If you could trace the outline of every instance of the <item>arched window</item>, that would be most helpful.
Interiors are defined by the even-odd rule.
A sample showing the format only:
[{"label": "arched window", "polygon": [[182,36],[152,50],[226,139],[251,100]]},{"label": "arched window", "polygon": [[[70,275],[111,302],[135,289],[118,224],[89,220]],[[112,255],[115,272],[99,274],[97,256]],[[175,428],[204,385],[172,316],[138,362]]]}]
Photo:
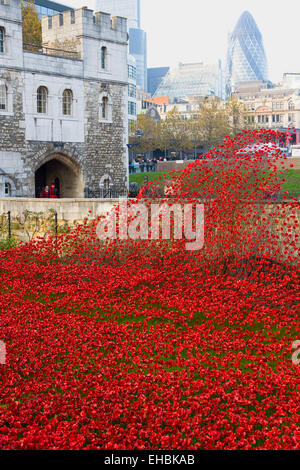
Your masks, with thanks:
[{"label": "arched window", "polygon": [[42,86],[38,88],[37,93],[37,113],[46,114],[47,114],[48,102],[48,90],[46,87]]},{"label": "arched window", "polygon": [[292,102],[294,101],[289,101],[288,105],[288,109],[291,110],[293,110],[295,107],[294,103]]},{"label": "arched window", "polygon": [[7,110],[7,89],[6,85],[2,84],[0,84],[0,110]]},{"label": "arched window", "polygon": [[107,97],[103,97],[102,100],[102,119],[107,119],[108,117],[108,99]]},{"label": "arched window", "polygon": [[5,197],[11,197],[12,193],[12,191],[11,184],[9,182],[5,182]]},{"label": "arched window", "polygon": [[104,180],[103,185],[103,189],[105,190],[109,190],[110,188],[110,179],[108,177]]},{"label": "arched window", "polygon": [[106,69],[107,67],[107,49],[104,45],[102,48],[101,46],[101,67],[102,69]]},{"label": "arched window", "polygon": [[73,95],[72,90],[68,89],[67,89],[63,91],[62,110],[63,115],[73,116],[72,115],[73,99]]},{"label": "arched window", "polygon": [[105,198],[109,198],[113,196],[113,181],[110,175],[106,174],[101,177],[99,185],[100,187],[100,197]]},{"label": "arched window", "polygon": [[4,47],[5,35],[4,28],[0,27],[0,53],[4,53]]}]

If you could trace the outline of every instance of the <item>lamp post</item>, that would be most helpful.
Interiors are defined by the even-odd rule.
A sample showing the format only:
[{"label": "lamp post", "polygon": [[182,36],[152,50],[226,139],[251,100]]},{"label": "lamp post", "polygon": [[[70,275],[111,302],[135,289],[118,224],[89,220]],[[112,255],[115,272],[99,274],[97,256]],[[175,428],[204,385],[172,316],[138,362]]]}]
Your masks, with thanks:
[{"label": "lamp post", "polygon": [[132,137],[137,137],[138,139],[138,141],[134,143],[130,144],[128,142],[127,146],[130,152],[131,149],[131,161],[133,158],[133,148],[139,145],[140,143],[141,135],[142,137],[143,133],[141,130],[137,130],[135,135]]}]

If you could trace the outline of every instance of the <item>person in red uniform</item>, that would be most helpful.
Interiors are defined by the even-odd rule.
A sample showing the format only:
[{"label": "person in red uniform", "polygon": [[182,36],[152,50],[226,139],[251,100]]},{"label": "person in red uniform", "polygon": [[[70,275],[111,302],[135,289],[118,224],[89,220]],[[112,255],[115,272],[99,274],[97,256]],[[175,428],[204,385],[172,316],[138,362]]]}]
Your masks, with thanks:
[{"label": "person in red uniform", "polygon": [[52,183],[49,190],[49,197],[52,198],[58,198],[58,193],[57,188],[56,188],[54,183]]},{"label": "person in red uniform", "polygon": [[40,197],[41,198],[49,198],[49,186],[45,186],[41,192]]}]

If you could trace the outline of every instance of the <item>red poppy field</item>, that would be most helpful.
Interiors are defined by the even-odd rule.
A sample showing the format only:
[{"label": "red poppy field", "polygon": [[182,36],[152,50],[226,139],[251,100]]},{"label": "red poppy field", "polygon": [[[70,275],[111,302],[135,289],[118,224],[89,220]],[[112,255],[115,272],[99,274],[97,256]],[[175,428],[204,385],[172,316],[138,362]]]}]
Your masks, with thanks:
[{"label": "red poppy field", "polygon": [[196,251],[186,251],[185,240],[99,240],[96,231],[97,221],[88,222],[59,237],[35,241],[0,253],[1,288],[0,339],[5,342],[7,351],[6,363],[0,366],[0,449],[300,449],[299,365],[292,362],[292,343],[299,338],[299,201],[288,198],[274,201],[273,195],[283,182],[278,170],[279,153],[257,147],[253,154],[241,157],[238,149],[254,143],[265,144],[276,140],[276,132],[244,132],[212,150],[207,161],[194,163],[181,175],[176,177],[170,191],[172,202],[184,199],[194,204],[201,200],[205,208],[205,232],[203,249]]}]

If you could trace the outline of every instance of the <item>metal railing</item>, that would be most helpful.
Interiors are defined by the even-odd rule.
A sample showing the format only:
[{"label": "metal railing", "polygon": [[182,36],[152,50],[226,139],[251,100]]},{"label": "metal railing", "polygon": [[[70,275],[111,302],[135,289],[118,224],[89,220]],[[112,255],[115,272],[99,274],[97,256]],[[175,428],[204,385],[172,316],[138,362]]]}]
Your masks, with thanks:
[{"label": "metal railing", "polygon": [[[13,237],[13,225],[12,220],[11,211],[7,211],[9,212],[0,215],[0,240],[6,239],[11,240]],[[53,229],[52,231],[56,234],[58,234],[58,216],[57,211],[53,212]]]},{"label": "metal railing", "polygon": [[23,49],[26,51],[37,53],[45,55],[60,57],[72,59],[80,60],[80,56],[78,52],[74,51],[68,51],[61,49],[50,48],[45,46],[38,45],[26,43],[23,43]]},{"label": "metal railing", "polygon": [[98,199],[96,198],[103,199],[116,199],[122,197],[128,197],[128,191],[124,190],[125,191],[118,191],[112,188],[100,188],[96,190],[93,190],[89,188],[85,188],[84,194],[85,198],[89,198],[89,199],[93,198]]}]

